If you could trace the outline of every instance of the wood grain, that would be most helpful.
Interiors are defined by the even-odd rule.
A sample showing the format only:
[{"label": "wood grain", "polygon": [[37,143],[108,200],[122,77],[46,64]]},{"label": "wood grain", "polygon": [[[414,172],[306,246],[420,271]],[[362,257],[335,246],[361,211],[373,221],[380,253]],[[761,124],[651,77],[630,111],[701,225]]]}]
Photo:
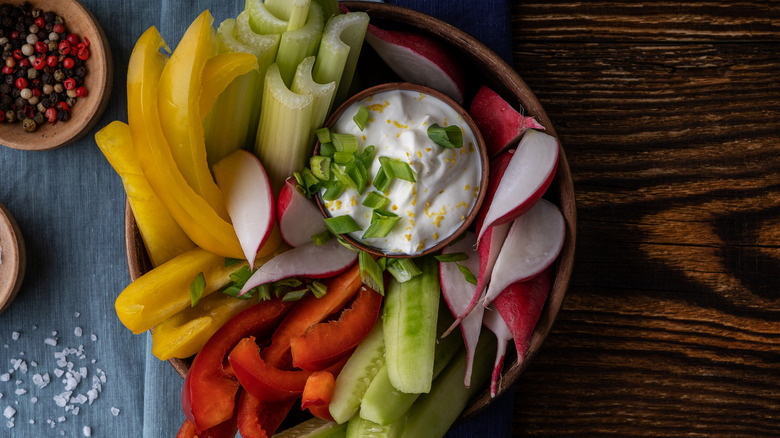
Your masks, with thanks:
[{"label": "wood grain", "polygon": [[539,355],[517,383],[514,429],[515,436],[780,436],[780,170],[780,2],[517,2],[513,3],[514,55],[516,70],[535,93],[557,129],[571,166],[578,207],[578,237],[574,270],[562,311]]}]

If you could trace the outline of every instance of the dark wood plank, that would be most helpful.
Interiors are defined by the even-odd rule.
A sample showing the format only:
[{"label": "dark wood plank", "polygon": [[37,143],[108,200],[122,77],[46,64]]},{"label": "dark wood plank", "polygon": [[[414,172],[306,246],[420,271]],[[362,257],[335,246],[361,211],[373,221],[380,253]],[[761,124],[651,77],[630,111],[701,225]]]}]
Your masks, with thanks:
[{"label": "dark wood plank", "polygon": [[515,436],[780,436],[780,205],[780,72],[778,2],[645,3],[617,2],[514,2],[515,67],[539,98],[558,131],[573,173],[578,207],[578,241],[574,272],[563,309],[544,348],[516,385]]}]

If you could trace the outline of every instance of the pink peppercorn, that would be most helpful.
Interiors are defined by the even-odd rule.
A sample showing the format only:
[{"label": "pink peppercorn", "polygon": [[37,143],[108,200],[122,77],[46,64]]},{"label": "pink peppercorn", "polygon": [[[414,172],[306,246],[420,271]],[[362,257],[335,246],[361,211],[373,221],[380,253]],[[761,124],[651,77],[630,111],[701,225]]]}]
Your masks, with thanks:
[{"label": "pink peppercorn", "polygon": [[17,80],[15,82],[16,87],[20,90],[27,88],[28,83],[26,78],[25,80],[25,78],[23,77],[17,78]]},{"label": "pink peppercorn", "polygon": [[79,86],[81,87],[76,88],[75,92],[78,97],[85,97],[88,95],[88,91],[86,87],[82,86]]},{"label": "pink peppercorn", "polygon": [[46,63],[48,66],[53,68],[56,67],[59,61],[57,56],[53,55],[49,55],[46,59]]},{"label": "pink peppercorn", "polygon": [[75,62],[72,58],[68,57],[67,57],[62,60],[63,67],[64,67],[67,69],[71,69],[74,67],[75,63]]}]

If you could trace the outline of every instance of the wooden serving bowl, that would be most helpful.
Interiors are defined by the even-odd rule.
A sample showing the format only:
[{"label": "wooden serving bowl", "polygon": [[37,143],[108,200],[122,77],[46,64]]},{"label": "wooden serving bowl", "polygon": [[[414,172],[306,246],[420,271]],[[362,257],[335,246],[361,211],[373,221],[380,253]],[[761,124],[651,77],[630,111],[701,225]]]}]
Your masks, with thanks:
[{"label": "wooden serving bowl", "polygon": [[[476,124],[466,110],[449,97],[439,91],[423,86],[406,82],[391,82],[372,86],[353,95],[332,112],[325,124],[326,127],[331,128],[339,121],[344,113],[350,106],[367,98],[383,92],[397,90],[405,90],[417,92],[436,98],[448,105],[456,111],[474,134],[477,149],[481,162],[481,177],[477,199],[468,215],[456,231],[443,239],[433,246],[417,254],[412,255],[387,252],[366,243],[347,234],[343,234],[342,238],[356,248],[377,256],[396,258],[418,257],[436,253],[466,231],[475,219],[486,195],[489,177],[489,162],[487,150],[484,140]],[[325,218],[331,216],[320,196],[315,196],[316,203]],[[314,150],[314,156],[319,153],[320,143],[317,139]]]},{"label": "wooden serving bowl", "polygon": [[[85,85],[89,92],[88,96],[79,98],[71,111],[71,118],[65,122],[58,122],[52,125],[46,122],[40,125],[34,133],[28,133],[23,128],[21,122],[11,123],[0,123],[0,144],[14,149],[43,151],[56,149],[71,144],[85,135],[94,127],[107,106],[113,82],[113,63],[110,49],[106,35],[94,15],[77,0],[35,0],[29,2],[33,8],[54,12],[64,18],[67,30],[89,40],[90,56],[86,63],[88,71],[85,80]],[[11,0],[2,2],[13,5],[23,4],[25,0]]]},{"label": "wooden serving bowl", "polygon": [[14,218],[5,206],[0,203],[0,313],[7,309],[16,296],[21,286],[25,272],[26,262],[26,251],[22,235],[18,225]]},{"label": "wooden serving bowl", "polygon": [[[526,115],[534,116],[546,129],[546,133],[557,137],[554,127],[538,100],[513,68],[486,46],[461,30],[430,16],[408,9],[388,4],[371,2],[342,2],[350,11],[367,11],[373,24],[389,29],[402,29],[423,32],[439,39],[450,46],[467,67],[467,82],[470,88],[466,90],[466,102],[470,99],[481,85],[486,85],[498,93],[516,108],[523,108]],[[555,273],[553,286],[541,316],[533,332],[526,358],[520,365],[512,357],[508,355],[497,391],[499,395],[511,389],[521,374],[532,362],[550,331],[563,301],[572,271],[576,236],[576,211],[574,190],[570,170],[563,149],[561,149],[555,178],[544,197],[561,208],[566,224],[566,237],[562,251],[555,264]],[[128,263],[131,279],[135,279],[151,268],[131,212],[128,206],[125,217],[125,227]],[[359,87],[366,88],[379,83],[397,81],[394,76],[382,76],[385,69],[372,69],[366,74],[361,75],[360,66],[381,62],[368,45],[364,43],[357,77]],[[487,386],[463,411],[458,421],[466,419],[487,407],[492,401]],[[170,363],[182,377],[186,374],[191,359],[170,359]]]}]

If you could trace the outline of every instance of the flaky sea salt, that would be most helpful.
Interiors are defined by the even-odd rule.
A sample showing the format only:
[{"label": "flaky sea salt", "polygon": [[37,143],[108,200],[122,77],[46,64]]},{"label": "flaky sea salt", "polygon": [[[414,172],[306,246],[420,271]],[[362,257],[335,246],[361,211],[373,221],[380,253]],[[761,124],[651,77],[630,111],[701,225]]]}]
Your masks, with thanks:
[{"label": "flaky sea salt", "polygon": [[12,332],[12,340],[16,341],[17,340],[19,339],[20,335],[21,334],[17,331],[13,331],[15,332]]},{"label": "flaky sea salt", "polygon": [[6,407],[3,412],[3,416],[8,419],[12,418],[16,413],[16,411],[14,408],[10,406],[6,406]]},{"label": "flaky sea salt", "polygon": [[52,346],[56,346],[57,344],[57,339],[55,338],[46,338],[44,341],[45,344]]},{"label": "flaky sea salt", "polygon": [[118,416],[120,412],[120,409],[117,408],[112,406],[110,410],[113,416]]},{"label": "flaky sea salt", "polygon": [[91,428],[88,426],[84,426],[82,432],[83,430],[83,435],[86,437],[91,437]]},{"label": "flaky sea salt", "polygon": [[80,327],[75,327],[74,332],[74,333],[77,337],[81,337],[83,333],[82,328]]}]

